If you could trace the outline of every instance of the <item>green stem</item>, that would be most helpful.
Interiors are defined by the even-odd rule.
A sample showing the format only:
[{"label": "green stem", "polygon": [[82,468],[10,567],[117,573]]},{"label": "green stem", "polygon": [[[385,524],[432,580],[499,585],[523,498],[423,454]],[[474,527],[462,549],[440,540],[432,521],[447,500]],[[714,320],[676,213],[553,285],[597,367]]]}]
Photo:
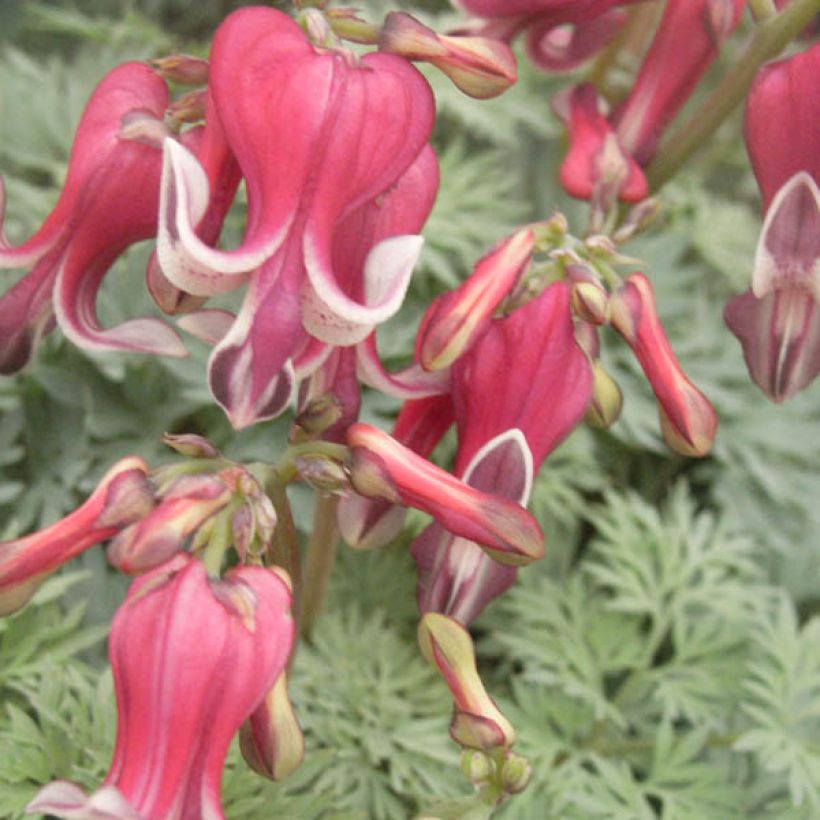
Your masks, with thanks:
[{"label": "green stem", "polygon": [[202,562],[211,577],[219,578],[225,553],[233,544],[232,517],[233,507],[229,506],[218,515],[215,519],[208,543],[202,554]]},{"label": "green stem", "polygon": [[281,481],[274,475],[269,475],[264,485],[265,491],[272,501],[277,514],[277,520],[269,563],[282,567],[289,573],[293,587],[293,598],[291,610],[294,620],[298,622],[300,612],[302,584],[300,551],[298,534],[285,488]]},{"label": "green stem", "polygon": [[333,31],[339,38],[364,45],[374,45],[378,43],[382,28],[376,25],[355,17],[334,16],[331,11],[327,18],[329,24]]},{"label": "green stem", "polygon": [[820,10],[820,0],[794,0],[777,15],[759,23],[745,51],[713,91],[694,113],[688,121],[678,128],[662,143],[660,151],[646,171],[651,191],[655,192],[667,182],[696,150],[705,144],[725,119],[745,97],[759,67],[765,62],[777,56]]},{"label": "green stem", "polygon": [[307,641],[311,641],[313,630],[325,598],[331,572],[334,562],[338,537],[336,522],[336,509],[339,497],[329,493],[318,493],[314,509],[313,528],[309,540],[305,567],[300,628],[302,637]]}]

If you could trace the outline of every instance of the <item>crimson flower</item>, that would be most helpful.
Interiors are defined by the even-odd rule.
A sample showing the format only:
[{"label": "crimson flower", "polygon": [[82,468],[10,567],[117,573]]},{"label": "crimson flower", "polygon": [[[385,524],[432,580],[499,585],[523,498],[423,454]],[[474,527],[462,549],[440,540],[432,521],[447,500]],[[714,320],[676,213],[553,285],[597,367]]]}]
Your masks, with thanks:
[{"label": "crimson flower", "polygon": [[359,58],[347,52],[313,47],[295,21],[272,9],[257,7],[241,9],[228,16],[214,35],[208,81],[214,111],[247,185],[248,215],[244,240],[236,250],[217,250],[197,236],[194,229],[209,206],[211,192],[208,176],[196,158],[176,141],[166,139],[158,239],[158,260],[166,277],[178,288],[195,295],[208,296],[248,284],[241,310],[218,341],[208,364],[211,392],[237,428],[279,414],[288,403],[296,378],[295,362],[306,355],[313,362],[314,340],[333,345],[355,345],[399,308],[422,242],[419,236],[392,236],[372,248],[355,282],[344,281],[333,255],[340,242],[356,242],[344,224],[354,211],[375,202],[399,182],[424,150],[433,122],[434,104],[428,84],[408,62],[393,55],[378,53]]},{"label": "crimson flower", "polygon": [[762,67],[748,94],[745,121],[746,145],[762,195],[765,218],[758,245],[750,290],[728,302],[724,313],[727,325],[740,341],[751,377],[769,398],[780,403],[809,385],[820,372],[820,163],[820,98],[817,93],[817,78],[820,73],[820,44],[801,53]]},{"label": "crimson flower", "polygon": [[[175,332],[157,318],[132,319],[114,328],[103,329],[96,316],[95,297],[105,273],[127,246],[155,235],[162,156],[148,136],[162,130],[162,118],[169,100],[166,83],[147,65],[131,62],[114,68],[95,89],[86,107],[73,144],[66,181],[57,204],[39,230],[21,246],[11,247],[0,234],[0,268],[31,268],[24,278],[0,299],[0,373],[12,373],[26,364],[41,336],[53,327],[55,319],[69,340],[87,349],[124,349],[183,357],[187,352]],[[0,187],[0,219],[5,204]]]},{"label": "crimson flower", "polygon": [[118,728],[113,760],[102,787],[88,798],[75,784],[57,780],[41,790],[26,810],[71,818],[89,817],[128,820],[151,817],[167,820],[216,820],[223,817],[220,799],[221,770],[233,736],[266,695],[284,669],[293,642],[294,626],[289,610],[291,601],[289,585],[274,571],[260,567],[241,567],[229,571],[223,579],[210,578],[201,562],[182,554],[135,580],[113,621],[109,643],[118,711]]},{"label": "crimson flower", "polygon": [[[459,442],[454,471],[467,485],[526,506],[534,477],[545,457],[581,422],[592,393],[592,371],[586,355],[575,342],[570,305],[570,285],[560,281],[546,288],[540,295],[505,318],[494,320],[488,330],[453,366],[452,396]],[[439,611],[468,625],[486,605],[514,582],[517,572],[514,566],[502,566],[469,539],[434,521],[414,542],[411,550],[419,568],[418,603],[422,612]]]}]

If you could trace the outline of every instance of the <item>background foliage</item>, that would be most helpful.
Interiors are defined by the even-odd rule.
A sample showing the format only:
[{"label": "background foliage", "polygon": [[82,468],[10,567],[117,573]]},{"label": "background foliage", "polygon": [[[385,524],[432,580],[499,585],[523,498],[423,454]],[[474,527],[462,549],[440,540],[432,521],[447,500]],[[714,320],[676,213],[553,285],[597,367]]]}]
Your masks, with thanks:
[{"label": "background foliage", "polygon": [[[486,612],[475,628],[486,685],[521,732],[519,748],[536,766],[531,788],[497,812],[502,818],[807,818],[820,815],[820,544],[820,490],[817,386],[782,407],[773,407],[749,384],[738,347],[721,323],[723,301],[746,286],[759,225],[757,195],[734,120],[664,193],[663,224],[626,248],[652,279],[675,352],[718,410],[721,427],[713,456],[696,463],[668,454],[659,438],[654,400],[626,348],[608,337],[605,357],[627,395],[623,419],[607,432],[579,429],[548,461],[536,486],[533,507],[548,536],[548,559],[522,573],[520,583]],[[405,548],[409,536],[375,556],[342,551],[329,604],[313,646],[300,648],[291,688],[308,738],[309,754],[298,773],[279,786],[258,779],[233,754],[225,776],[226,813],[230,818],[403,818],[439,803],[436,816],[483,817],[458,771],[458,752],[446,735],[450,698],[415,650],[414,568]],[[136,452],[155,464],[167,458],[157,441],[162,432],[202,432],[235,457],[272,458],[283,439],[287,422],[266,423],[235,436],[209,399],[203,375],[207,349],[192,340],[189,360],[82,354],[52,333],[24,374],[0,381],[0,535],[8,538],[54,520],[76,505],[114,459]],[[16,242],[31,233],[56,200],[77,120],[88,93],[114,63],[184,50],[205,54],[209,32],[236,1],[6,0],[0,6],[0,163],[7,190],[9,239]],[[38,785],[59,776],[93,787],[106,772],[114,737],[113,694],[104,654],[105,627],[126,586],[96,550],[44,586],[28,609],[0,623],[0,817],[18,817]],[[562,209],[581,233],[582,212],[554,182],[564,145],[547,100],[566,80],[537,74],[521,61],[521,82],[501,99],[476,104],[430,72],[440,108],[435,140],[442,164],[442,193],[426,229],[427,251],[407,304],[382,346],[397,361],[410,352],[416,321],[431,295],[461,280],[487,245],[515,224]],[[147,248],[137,248],[120,263],[102,291],[103,318],[154,311],[141,285]],[[451,14],[445,2],[370,1],[369,12],[402,7],[444,27]],[[387,425],[396,404],[370,395],[366,415]]]}]

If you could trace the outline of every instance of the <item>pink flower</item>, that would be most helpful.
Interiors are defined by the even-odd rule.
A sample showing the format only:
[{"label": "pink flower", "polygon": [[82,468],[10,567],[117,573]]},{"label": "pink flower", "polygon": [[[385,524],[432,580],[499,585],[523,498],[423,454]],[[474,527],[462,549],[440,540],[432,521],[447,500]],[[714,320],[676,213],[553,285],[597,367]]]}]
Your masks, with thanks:
[{"label": "pink flower", "polygon": [[392,236],[372,248],[354,283],[343,281],[333,255],[346,217],[391,190],[424,150],[432,126],[434,109],[430,88],[418,72],[403,59],[387,54],[370,54],[360,59],[349,53],[313,48],[297,24],[276,10],[258,7],[236,10],[220,26],[213,41],[209,77],[215,112],[247,183],[248,223],[242,245],[234,251],[218,251],[196,236],[193,229],[209,205],[208,177],[196,159],[176,142],[166,139],[157,254],[166,277],[176,286],[192,294],[207,296],[248,284],[242,308],[217,345],[208,364],[212,394],[237,428],[280,413],[289,401],[296,378],[295,364],[314,338],[331,345],[355,345],[399,308],[421,245],[420,236]]},{"label": "pink flower", "polygon": [[476,33],[487,36],[495,36],[508,41],[522,31],[527,31],[526,45],[529,56],[540,67],[548,71],[566,71],[574,69],[601,49],[613,38],[625,21],[625,14],[615,6],[627,5],[638,0],[454,0],[455,4],[468,13],[487,20],[486,24],[470,29]]},{"label": "pink flower", "polygon": [[765,218],[758,246],[750,290],[728,302],[724,315],[727,324],[740,341],[751,377],[771,400],[781,402],[809,385],[820,372],[820,176],[820,98],[817,93],[817,78],[820,73],[820,44],[802,53],[764,66],[749,91],[746,110],[745,133],[747,148],[762,195]]},{"label": "pink flower", "polygon": [[567,125],[569,137],[569,150],[560,168],[560,181],[565,190],[573,197],[597,201],[606,206],[613,205],[616,199],[626,202],[638,202],[648,196],[648,184],[641,169],[619,140],[613,127],[600,110],[597,92],[591,84],[585,83],[554,99],[552,104]]},{"label": "pink flower", "polygon": [[148,468],[140,458],[128,457],[117,462],[105,475],[89,498],[76,510],[60,521],[36,533],[15,540],[0,543],[0,616],[8,615],[26,603],[49,574],[62,565],[93,545],[112,537],[125,527],[148,513],[153,505],[152,494],[146,480]]},{"label": "pink flower", "polygon": [[[130,244],[151,237],[156,231],[162,153],[141,135],[162,131],[162,118],[169,99],[165,82],[146,65],[128,62],[112,70],[93,92],[79,125],[72,150],[66,182],[57,205],[35,235],[18,247],[12,247],[0,236],[0,268],[31,268],[30,272],[0,300],[0,372],[10,373],[25,365],[40,337],[54,326],[54,316],[68,339],[88,349],[124,349],[181,356],[187,353],[175,332],[158,319],[144,318],[130,320],[114,328],[102,329],[96,315],[95,300],[100,283],[110,266]],[[0,218],[3,211],[3,196],[0,188]]]},{"label": "pink flower", "polygon": [[[526,506],[533,479],[545,457],[581,422],[592,394],[592,371],[586,355],[575,342],[570,305],[570,285],[562,281],[548,287],[536,298],[503,319],[496,320],[468,353],[454,362],[452,393],[459,442],[454,473],[473,488]],[[440,611],[467,625],[495,598],[515,582],[516,568],[499,564],[467,537],[459,536],[435,521],[413,542],[412,551],[419,568],[418,602],[421,612]]]},{"label": "pink flower", "polygon": [[746,0],[667,0],[661,22],[627,100],[614,112],[611,120],[616,127],[619,141],[641,166],[646,166],[653,156],[662,133],[686,102],[700,79],[718,55],[721,44],[738,25]]},{"label": "pink flower", "polygon": [[231,739],[261,701],[283,671],[291,649],[294,627],[289,611],[291,596],[287,583],[273,571],[260,567],[241,567],[229,571],[223,580],[210,578],[199,560],[181,554],[135,581],[113,621],[109,644],[118,708],[117,740],[112,763],[102,788],[88,799],[76,785],[59,780],[45,787],[26,808],[30,812],[50,813],[69,818],[163,818],[167,820],[222,819],[220,796],[221,771]]}]

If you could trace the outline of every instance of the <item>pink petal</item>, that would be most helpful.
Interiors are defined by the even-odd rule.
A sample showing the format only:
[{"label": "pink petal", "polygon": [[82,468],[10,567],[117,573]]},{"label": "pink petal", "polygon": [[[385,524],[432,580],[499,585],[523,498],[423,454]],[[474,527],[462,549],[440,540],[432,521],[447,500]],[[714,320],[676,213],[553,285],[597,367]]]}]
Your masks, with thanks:
[{"label": "pink petal", "polygon": [[787,288],[804,288],[810,291],[816,300],[820,300],[820,188],[807,172],[801,171],[788,180],[774,197],[768,209],[757,248],[751,291],[760,299],[774,289]]},{"label": "pink petal", "polygon": [[204,342],[214,346],[220,343],[229,332],[236,318],[234,314],[226,310],[214,308],[208,308],[184,315],[178,318],[176,323],[182,329]]},{"label": "pink petal", "polygon": [[[338,345],[353,345],[362,341],[373,331],[374,327],[392,317],[400,308],[407,290],[413,270],[421,251],[423,240],[421,236],[395,236],[381,241],[368,254],[364,274],[365,303],[361,304],[351,299],[338,287],[334,278],[316,280],[313,276],[303,285],[301,306],[304,327],[313,336],[326,343]],[[306,247],[305,261],[309,275],[313,261]]]},{"label": "pink petal", "polygon": [[[495,562],[475,542],[452,535],[437,523],[433,523],[412,544],[412,554],[418,566],[419,574],[417,600],[421,612],[436,611],[443,613],[466,625],[476,618],[488,603],[508,589],[516,579],[518,569]],[[497,494],[525,505],[529,498],[533,476],[532,454],[520,430],[509,430],[490,441],[475,455],[463,478],[466,483],[485,492]]]},{"label": "pink petal", "polygon": [[233,290],[245,281],[248,273],[258,267],[280,247],[286,236],[289,223],[282,225],[279,230],[256,242],[246,244],[234,251],[221,251],[213,248],[197,236],[196,226],[205,215],[210,201],[210,186],[206,172],[195,157],[175,140],[167,139],[164,146],[157,240],[157,254],[160,265],[165,275],[174,285],[193,295],[208,296]]},{"label": "pink petal", "polygon": [[820,374],[820,305],[809,291],[798,288],[782,288],[768,293],[762,298],[758,298],[749,290],[729,301],[724,312],[725,321],[741,344],[745,360],[752,379],[769,398],[776,402],[782,402],[806,387]]},{"label": "pink petal", "polygon": [[76,785],[67,781],[54,781],[43,788],[26,807],[26,813],[36,813],[53,815],[68,820],[144,820],[143,816],[135,810],[114,786],[106,786],[96,791],[89,797]]},{"label": "pink petal", "polygon": [[366,384],[386,394],[405,400],[418,399],[449,392],[450,376],[449,369],[430,373],[422,369],[421,365],[412,365],[398,372],[390,373],[386,371],[379,357],[374,332],[356,347],[359,378]]}]

